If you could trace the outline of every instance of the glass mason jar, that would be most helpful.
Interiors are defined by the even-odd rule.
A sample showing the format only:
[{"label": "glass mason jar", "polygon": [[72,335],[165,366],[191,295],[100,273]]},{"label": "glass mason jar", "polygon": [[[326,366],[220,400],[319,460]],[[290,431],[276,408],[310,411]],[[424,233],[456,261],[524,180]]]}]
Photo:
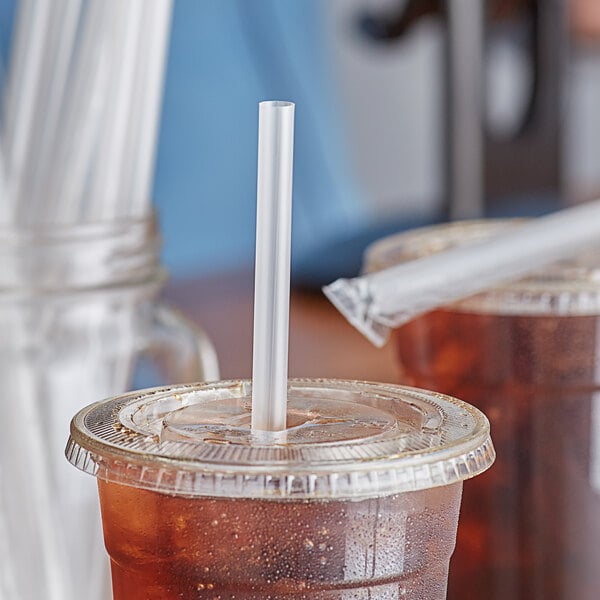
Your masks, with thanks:
[{"label": "glass mason jar", "polygon": [[215,352],[206,335],[157,299],[166,277],[159,263],[159,242],[154,218],[114,222],[20,230],[0,228],[0,389],[4,427],[0,439],[0,599],[30,600],[42,597],[49,600],[105,600],[111,597],[108,562],[105,557],[95,487],[76,475],[64,459],[64,444],[72,414],[89,403],[137,387],[215,379],[219,376]]},{"label": "glass mason jar", "polygon": [[[496,467],[465,486],[456,550],[451,563],[448,596],[449,600],[596,600],[600,591],[600,246],[572,260],[565,260],[521,280],[485,292],[421,316],[395,330],[393,339],[401,372],[399,381],[458,396],[482,410],[489,418],[497,452]],[[517,226],[514,220],[465,222],[425,228],[383,240],[372,246],[367,255],[366,269],[376,270],[493,235],[502,229]]]}]

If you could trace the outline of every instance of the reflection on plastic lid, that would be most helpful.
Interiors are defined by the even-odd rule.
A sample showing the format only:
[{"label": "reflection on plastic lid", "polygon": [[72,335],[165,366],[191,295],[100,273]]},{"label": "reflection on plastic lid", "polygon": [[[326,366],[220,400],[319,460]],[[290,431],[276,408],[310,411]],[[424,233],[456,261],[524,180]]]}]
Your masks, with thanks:
[{"label": "reflection on plastic lid", "polygon": [[73,420],[66,454],[69,461],[82,470],[106,480],[163,492],[192,496],[328,498],[357,498],[423,489],[454,483],[477,475],[488,468],[495,458],[486,417],[478,410],[458,400],[440,394],[394,385],[333,380],[291,380],[289,386],[288,430],[278,433],[254,432],[250,429],[251,383],[246,381],[218,382],[148,390],[118,397],[84,408]]}]

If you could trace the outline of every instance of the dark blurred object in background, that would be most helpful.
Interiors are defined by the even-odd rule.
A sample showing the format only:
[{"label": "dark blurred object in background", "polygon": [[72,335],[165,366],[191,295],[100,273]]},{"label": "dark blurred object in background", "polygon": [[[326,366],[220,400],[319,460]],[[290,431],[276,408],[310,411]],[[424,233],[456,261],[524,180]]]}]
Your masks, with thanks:
[{"label": "dark blurred object in background", "polygon": [[[366,36],[388,43],[399,38],[422,18],[434,15],[443,20],[445,32],[446,88],[444,101],[446,130],[446,198],[442,213],[449,218],[472,218],[487,215],[539,214],[556,208],[564,202],[562,157],[565,67],[568,47],[566,3],[540,0],[497,0],[485,3],[468,0],[412,0],[401,3],[389,13],[380,15],[366,14],[359,21]],[[509,122],[499,123],[490,118],[494,101],[493,89],[486,87],[486,59],[491,45],[500,41],[517,47],[528,80],[515,102],[515,112]]]}]

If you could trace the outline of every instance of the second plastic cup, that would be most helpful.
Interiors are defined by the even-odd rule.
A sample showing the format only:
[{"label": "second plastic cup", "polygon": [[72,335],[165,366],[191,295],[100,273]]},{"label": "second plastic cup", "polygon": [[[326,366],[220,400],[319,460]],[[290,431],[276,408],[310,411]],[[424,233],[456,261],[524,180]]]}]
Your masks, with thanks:
[{"label": "second plastic cup", "polygon": [[290,381],[288,427],[283,433],[258,435],[250,430],[251,385],[247,382],[226,382],[150,390],[119,397],[87,407],[74,418],[66,456],[72,464],[98,478],[106,547],[111,558],[115,600],[218,598],[226,599],[386,599],[441,600],[445,598],[449,560],[454,547],[463,480],[487,470],[495,458],[486,417],[471,406],[446,396],[400,386],[327,380]]},{"label": "second plastic cup", "polygon": [[[451,600],[572,600],[596,600],[600,591],[600,252],[592,247],[587,254],[561,262],[522,279],[427,313],[394,331],[394,341],[404,382],[455,394],[484,410],[490,419],[499,458],[494,469],[465,488],[463,504],[465,514],[458,531],[457,549],[452,561],[448,595]],[[519,220],[460,222],[427,228],[387,238],[372,246],[367,255],[367,268],[371,271],[494,235],[504,229],[518,226]]]}]

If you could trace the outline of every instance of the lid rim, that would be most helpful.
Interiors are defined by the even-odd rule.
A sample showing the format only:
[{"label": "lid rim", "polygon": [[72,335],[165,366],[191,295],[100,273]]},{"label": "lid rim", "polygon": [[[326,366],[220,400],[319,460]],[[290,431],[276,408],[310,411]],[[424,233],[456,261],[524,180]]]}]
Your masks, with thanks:
[{"label": "lid rim", "polygon": [[[440,410],[445,420],[450,409],[469,417],[468,431],[454,439],[438,439],[438,433],[431,438],[429,447],[403,448],[412,439],[422,441],[426,435],[409,432],[399,437],[373,441],[368,438],[349,441],[346,457],[332,456],[324,458],[317,454],[307,457],[316,446],[322,453],[339,446],[325,443],[290,446],[240,446],[247,454],[246,459],[226,464],[224,460],[232,460],[220,444],[213,453],[212,447],[188,441],[160,441],[155,437],[136,432],[127,432],[134,440],[134,447],[123,448],[110,439],[103,439],[87,427],[86,418],[102,407],[109,407],[108,401],[101,401],[80,410],[71,422],[71,435],[65,452],[69,461],[77,468],[107,481],[181,495],[193,496],[262,497],[271,496],[297,498],[348,498],[397,493],[446,485],[475,476],[490,467],[495,457],[489,433],[489,422],[481,412],[461,401],[441,394],[399,385],[332,379],[290,379],[290,386],[313,392],[325,387],[329,390],[379,394],[407,402],[425,399]],[[231,389],[247,391],[249,383],[243,379],[221,382],[156,388],[132,393],[113,399],[113,414],[143,398],[148,402],[161,397],[172,398],[187,392]],[[124,433],[111,425],[102,426],[109,436],[117,438]],[[232,480],[219,491],[213,485],[217,480]],[[273,449],[272,456],[263,460],[255,455]],[[370,480],[352,489],[349,481]],[[166,454],[172,447],[181,453],[176,457]],[[289,459],[277,458],[287,450]],[[451,418],[446,427],[457,428]],[[253,488],[253,482],[264,479]],[[190,455],[180,455],[189,449]],[[419,483],[420,472],[425,473]]]},{"label": "lid rim", "polygon": [[[238,485],[237,493],[232,493],[230,488],[216,489],[211,490],[206,486],[191,486],[187,489],[165,487],[162,481],[157,484],[154,479],[147,482],[142,481],[137,477],[111,476],[102,459],[95,459],[90,455],[85,458],[93,468],[83,468],[70,458],[76,452],[86,451],[70,439],[65,453],[70,462],[85,473],[93,475],[106,482],[182,497],[217,497],[258,499],[321,500],[325,499],[348,500],[396,494],[417,491],[459,483],[477,476],[487,470],[492,465],[496,456],[491,439],[488,435],[481,446],[456,460],[456,468],[461,469],[461,462],[479,462],[478,466],[459,476],[442,478],[432,481],[422,478],[407,478],[404,469],[396,470],[382,467],[373,471],[359,473],[364,476],[386,477],[395,481],[393,485],[381,485],[375,488],[340,491],[330,485],[326,486],[328,491],[320,492],[307,490],[307,486],[300,485],[294,490],[288,482],[310,478],[318,479],[319,475],[308,469],[304,472],[296,471],[292,473],[281,472],[279,477],[273,477],[269,474],[257,472],[246,475],[245,480],[253,482],[258,478],[270,479],[272,490],[262,488],[256,492]],[[206,475],[214,477],[215,473],[210,471],[189,470],[181,475],[194,478]],[[222,479],[237,477],[234,473],[218,473]],[[335,474],[339,484],[339,476],[352,475],[355,471],[339,472]],[[412,466],[425,466],[427,462],[423,461]],[[482,460],[477,461],[476,453],[482,455]],[[140,471],[145,467],[138,464]],[[320,476],[324,479],[329,477]]]}]

